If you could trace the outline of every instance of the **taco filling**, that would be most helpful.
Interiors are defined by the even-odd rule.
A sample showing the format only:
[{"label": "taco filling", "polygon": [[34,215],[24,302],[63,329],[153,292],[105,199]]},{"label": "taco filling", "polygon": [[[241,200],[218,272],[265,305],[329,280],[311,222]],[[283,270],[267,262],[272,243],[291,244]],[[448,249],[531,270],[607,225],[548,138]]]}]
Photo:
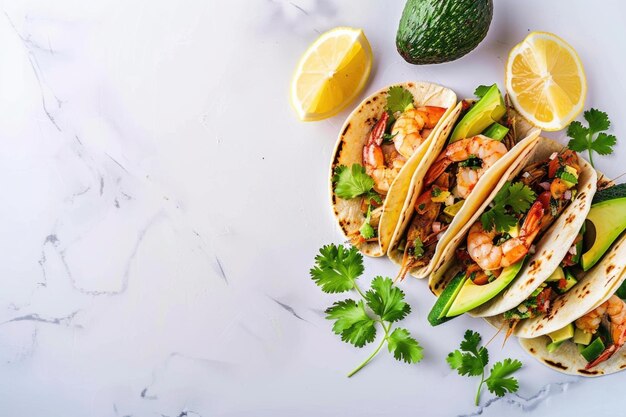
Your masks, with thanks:
[{"label": "taco filling", "polygon": [[579,264],[583,249],[582,247],[585,228],[584,225],[570,247],[566,255],[557,268],[544,283],[543,283],[525,300],[516,307],[503,313],[503,318],[509,322],[509,329],[513,329],[519,320],[532,318],[549,313],[553,301],[559,296],[567,292],[575,286],[578,282],[578,277],[582,272]]},{"label": "taco filling", "polygon": [[[429,321],[435,325],[468,311],[488,301],[504,289],[517,275],[527,254],[534,252],[533,242],[547,229],[576,196],[578,179],[580,169],[576,153],[568,149],[559,152],[554,152],[548,159],[526,166],[514,182],[506,182],[480,217],[471,227],[465,240],[465,245],[458,248],[455,253],[457,266],[460,271],[443,291],[429,316]],[[541,290],[534,299],[541,309],[545,304],[545,297],[549,297],[549,290]]]},{"label": "taco filling", "polygon": [[431,106],[415,107],[414,98],[410,91],[400,86],[393,86],[387,91],[385,108],[368,134],[362,150],[362,164],[353,164],[350,168],[342,165],[336,167],[332,180],[335,194],[342,199],[353,199],[357,198],[361,200],[359,207],[364,219],[361,227],[350,236],[352,243],[357,246],[365,242],[378,240],[378,226],[382,212],[383,201],[395,179],[406,162],[426,140],[445,113],[447,109],[443,107]]}]

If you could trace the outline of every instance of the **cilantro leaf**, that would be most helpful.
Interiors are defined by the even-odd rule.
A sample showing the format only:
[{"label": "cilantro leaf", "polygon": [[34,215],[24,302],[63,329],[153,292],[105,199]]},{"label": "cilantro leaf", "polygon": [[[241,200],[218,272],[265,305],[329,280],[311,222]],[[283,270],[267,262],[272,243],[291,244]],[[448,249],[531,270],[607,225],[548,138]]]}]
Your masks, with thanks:
[{"label": "cilantro leaf", "polygon": [[458,350],[450,353],[446,359],[452,369],[456,369],[459,375],[466,376],[466,375],[475,376],[482,374],[484,367],[482,359],[472,353],[462,353]]},{"label": "cilantro leaf", "polygon": [[588,145],[587,136],[587,129],[583,126],[581,122],[577,121],[573,121],[567,128],[567,135],[571,138],[567,146],[572,150],[578,152],[582,152],[586,150]]},{"label": "cilantro leaf", "polygon": [[372,190],[375,181],[367,174],[365,168],[359,164],[353,164],[351,168],[341,165],[336,167],[332,180],[335,185],[334,191],[337,196],[344,199],[350,199],[355,198],[361,195],[366,194]]},{"label": "cilantro leaf", "polygon": [[527,211],[536,198],[536,195],[533,190],[521,182],[512,183],[508,188],[508,195],[506,200],[501,203],[508,206],[517,214],[521,214]]},{"label": "cilantro leaf", "polygon": [[481,337],[479,333],[473,331],[468,329],[464,335],[464,340],[460,344],[460,349],[463,351],[476,353],[480,342],[481,341]]},{"label": "cilantro leaf", "polygon": [[388,133],[384,133],[383,136],[383,141],[387,143],[391,143],[395,137],[396,136],[398,135],[399,131],[395,131],[397,132],[393,134]]},{"label": "cilantro leaf", "polygon": [[399,112],[403,112],[408,106],[413,104],[414,98],[411,92],[401,86],[393,86],[388,89],[387,97],[386,110],[392,113]]},{"label": "cilantro leaf", "polygon": [[504,361],[496,363],[492,368],[489,377],[485,379],[484,369],[489,361],[488,351],[484,346],[480,347],[481,335],[468,329],[464,334],[464,339],[460,344],[460,350],[456,350],[448,354],[446,360],[451,369],[457,370],[459,375],[468,376],[481,376],[481,380],[475,398],[475,404],[478,405],[480,394],[483,384],[487,384],[488,390],[498,396],[502,396],[507,392],[515,392],[518,388],[518,381],[509,376],[523,366],[519,360],[505,359]]},{"label": "cilantro leaf", "polygon": [[532,189],[520,182],[513,183],[507,182],[498,192],[493,200],[494,204],[493,207],[485,211],[481,216],[482,225],[484,230],[491,230],[494,228],[500,232],[506,232],[517,223],[517,219],[512,215],[507,212],[507,208],[512,212],[516,214],[521,214],[527,211],[536,198],[536,195]]},{"label": "cilantro leaf", "polygon": [[423,356],[423,349],[416,340],[412,338],[408,330],[401,328],[397,328],[387,337],[388,348],[389,352],[393,352],[394,358],[398,360],[401,360],[407,363],[416,363],[422,360]]},{"label": "cilantro leaf", "polygon": [[446,359],[446,360],[449,365],[451,369],[455,370],[460,368],[463,364],[463,355],[459,350],[455,350],[455,351],[449,353]]},{"label": "cilantro leaf", "polygon": [[410,306],[404,300],[404,295],[403,291],[393,285],[393,281],[389,278],[385,278],[378,276],[372,281],[371,288],[365,294],[365,299],[369,308],[384,321],[393,322],[403,319],[406,315],[410,313]]},{"label": "cilantro leaf", "polygon": [[589,132],[595,133],[608,130],[610,127],[610,122],[607,113],[601,111],[594,108],[590,108],[592,109],[585,111],[583,115],[585,119],[589,125]]},{"label": "cilantro leaf", "polygon": [[322,290],[327,293],[333,293],[344,292],[354,288],[356,279],[364,272],[363,262],[363,258],[356,248],[352,247],[347,249],[342,245],[337,246],[332,243],[321,248],[315,259],[316,265],[310,271],[311,277]]},{"label": "cilantro leaf", "polygon": [[326,310],[326,318],[330,320],[335,320],[333,330],[336,334],[341,335],[341,339],[346,342],[350,343],[357,347],[363,347],[364,345],[373,341],[376,335],[375,320],[367,315],[363,301],[356,302],[348,298],[347,300],[336,302]]},{"label": "cilantro leaf", "polygon": [[608,155],[612,153],[617,140],[615,136],[604,133],[599,133],[606,131],[610,128],[610,122],[607,113],[593,108],[585,111],[583,115],[589,126],[585,128],[582,123],[578,121],[571,122],[567,130],[567,135],[571,138],[568,144],[569,148],[577,152],[588,151],[589,161],[593,167],[593,151],[601,155]]},{"label": "cilantro leaf", "polygon": [[480,85],[475,89],[474,94],[475,96],[479,98],[482,98],[493,85],[488,86],[484,85]]},{"label": "cilantro leaf", "polygon": [[513,360],[509,358],[501,362],[497,362],[492,368],[490,372],[490,376],[485,381],[490,392],[493,393],[499,397],[503,396],[506,392],[515,392],[519,389],[518,381],[514,378],[509,376],[521,368],[522,364],[519,360]]},{"label": "cilantro leaf", "polygon": [[[467,330],[464,335],[464,339],[460,344],[461,351],[458,350],[453,352],[448,355],[448,364],[451,360],[457,366],[452,369],[456,369],[460,375],[470,375],[472,376],[481,375],[485,366],[488,362],[488,354],[487,349],[478,347],[481,340],[480,334],[471,330]],[[467,353],[460,353],[462,351]]]},{"label": "cilantro leaf", "polygon": [[614,135],[608,135],[604,133],[599,133],[595,141],[591,145],[591,149],[595,151],[601,155],[610,155],[613,151],[612,147],[616,144],[617,140]]}]

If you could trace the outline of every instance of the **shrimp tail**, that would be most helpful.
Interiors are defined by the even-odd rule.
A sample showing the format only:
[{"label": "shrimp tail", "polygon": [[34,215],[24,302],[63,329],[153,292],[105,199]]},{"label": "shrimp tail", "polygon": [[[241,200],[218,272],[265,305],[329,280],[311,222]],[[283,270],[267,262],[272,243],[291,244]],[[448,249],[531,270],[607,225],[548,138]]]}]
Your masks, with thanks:
[{"label": "shrimp tail", "polygon": [[585,369],[590,369],[596,366],[600,363],[607,360],[617,351],[619,347],[615,344],[613,344],[602,352],[596,359],[588,363],[585,367]]},{"label": "shrimp tail", "polygon": [[515,319],[508,322],[509,326],[505,335],[502,345],[502,347],[504,347],[507,341],[513,333],[519,321],[518,319]]},{"label": "shrimp tail", "polygon": [[398,274],[394,280],[394,282],[401,281],[405,278],[411,267],[412,263],[410,259],[409,258],[409,251],[408,244],[404,251],[403,257],[400,270],[399,270]]},{"label": "shrimp tail", "polygon": [[[363,161],[369,161],[371,158],[370,151],[371,153],[374,148],[378,148],[382,143],[383,138],[389,116],[387,112],[384,112],[381,117],[372,129],[367,139],[366,144],[363,148]],[[381,154],[382,157],[382,151]]]},{"label": "shrimp tail", "polygon": [[447,168],[452,164],[452,160],[443,154],[441,155],[444,157],[439,157],[433,164],[429,169],[424,178],[425,187],[431,185],[440,175],[444,173]]}]

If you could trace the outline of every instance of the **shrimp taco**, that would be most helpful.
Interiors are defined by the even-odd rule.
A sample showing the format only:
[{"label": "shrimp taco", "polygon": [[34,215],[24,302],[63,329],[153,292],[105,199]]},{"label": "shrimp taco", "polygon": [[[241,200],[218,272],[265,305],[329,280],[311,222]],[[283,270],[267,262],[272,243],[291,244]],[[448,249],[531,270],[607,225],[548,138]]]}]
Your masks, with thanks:
[{"label": "shrimp taco", "polygon": [[[588,215],[583,235],[581,250],[571,257],[567,255],[546,284],[536,290],[539,302],[531,297],[525,301],[529,316],[510,328],[510,332],[518,336],[523,347],[545,364],[562,372],[590,376],[597,376],[615,372],[626,368],[626,351],[620,350],[626,341],[626,287],[626,237],[622,234],[626,227],[626,183],[599,191],[594,197],[592,207]],[[511,322],[510,314],[519,315],[519,307],[500,316],[487,318],[488,322],[499,328]],[[552,294],[561,292],[557,297]]]},{"label": "shrimp taco", "polygon": [[597,176],[594,170],[574,152],[548,139],[542,138],[533,148],[524,153],[509,176],[501,178],[490,196],[470,220],[469,232],[455,238],[461,243],[459,247],[451,247],[442,259],[443,266],[432,274],[429,283],[431,290],[439,297],[429,315],[431,325],[437,325],[466,312],[474,311],[490,301],[488,308],[504,311],[517,305],[548,279],[564,257],[576,238],[591,204],[592,197],[595,191]]},{"label": "shrimp taco", "polygon": [[469,220],[489,195],[495,183],[503,176],[507,176],[515,162],[524,151],[538,140],[539,130],[529,126],[510,109],[508,112],[500,92],[495,84],[488,87],[480,86],[475,93],[480,96],[479,100],[463,100],[450,116],[454,129],[449,137],[444,130],[434,139],[431,150],[415,173],[411,193],[405,202],[400,221],[389,246],[389,258],[401,266],[399,277],[404,277],[409,271],[414,277],[425,278],[435,269],[441,256],[457,235],[462,234],[469,226]]},{"label": "shrimp taco", "polygon": [[365,99],[350,115],[341,129],[332,160],[330,178],[332,206],[339,225],[344,234],[363,254],[371,256],[384,256],[397,224],[413,179],[414,172],[427,153],[433,138],[439,134],[456,104],[456,95],[452,90],[435,84],[424,82],[408,82],[393,85],[382,89]]}]

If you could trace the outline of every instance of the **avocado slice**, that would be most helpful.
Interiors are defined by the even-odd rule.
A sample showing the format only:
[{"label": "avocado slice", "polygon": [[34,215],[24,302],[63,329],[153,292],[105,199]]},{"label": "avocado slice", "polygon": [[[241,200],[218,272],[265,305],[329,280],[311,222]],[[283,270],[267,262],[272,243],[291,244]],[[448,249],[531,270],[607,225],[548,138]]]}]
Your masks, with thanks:
[{"label": "avocado slice", "polygon": [[557,286],[556,292],[557,290],[557,293],[562,294],[568,291],[574,286],[578,283],[578,281],[571,271],[568,269],[566,269],[564,275],[565,283],[565,287]]},{"label": "avocado slice", "polygon": [[612,244],[626,228],[626,187],[621,187],[626,184],[620,184],[620,186],[615,186],[598,192],[594,198],[593,203],[587,218],[584,239],[584,247],[588,249],[582,255],[580,261],[583,270],[587,271],[599,261]]},{"label": "avocado slice", "polygon": [[574,326],[571,322],[569,324],[560,329],[559,329],[547,334],[551,339],[553,343],[562,342],[566,340],[571,339],[574,335]]},{"label": "avocado slice", "polygon": [[593,335],[592,333],[589,333],[582,330],[578,328],[575,328],[573,339],[573,342],[578,344],[579,345],[585,345],[583,346],[589,345],[592,339]]},{"label": "avocado slice", "polygon": [[460,210],[465,202],[465,200],[459,200],[459,201],[449,206],[446,206],[443,211],[446,214],[452,217],[454,217]]},{"label": "avocado slice", "polygon": [[547,345],[546,348],[549,353],[551,353],[555,351],[562,345],[563,341],[558,341],[560,342],[553,342]]},{"label": "avocado slice", "polygon": [[586,347],[580,351],[581,354],[589,363],[599,357],[601,353],[605,350],[605,346],[600,337],[598,337]]},{"label": "avocado slice", "polygon": [[396,47],[401,56],[408,62],[414,64],[430,64],[446,62],[460,58],[474,49],[487,34],[493,15],[493,0],[407,0],[399,24],[396,37]]},{"label": "avocado slice", "polygon": [[449,142],[451,143],[464,138],[472,137],[479,134],[495,122],[497,122],[506,114],[506,107],[501,93],[496,84],[493,84],[484,94],[480,100],[474,104],[461,120],[456,125],[451,135]]},{"label": "avocado slice", "polygon": [[505,138],[510,129],[496,122],[491,125],[481,134],[495,140],[500,141]]},{"label": "avocado slice", "polygon": [[562,267],[558,266],[554,272],[546,279],[547,282],[556,281],[560,281],[561,279],[565,279],[565,273]]},{"label": "avocado slice", "polygon": [[445,288],[438,298],[435,304],[428,315],[428,321],[432,326],[436,326],[450,320],[450,318],[446,318],[446,314],[467,279],[466,274],[462,271],[455,275]]},{"label": "avocado slice", "polygon": [[469,278],[465,281],[449,309],[445,315],[447,317],[454,317],[469,311],[490,300],[503,290],[516,276],[520,270],[524,262],[523,260],[519,262],[503,269],[500,275],[493,281],[485,285],[476,285]]}]

